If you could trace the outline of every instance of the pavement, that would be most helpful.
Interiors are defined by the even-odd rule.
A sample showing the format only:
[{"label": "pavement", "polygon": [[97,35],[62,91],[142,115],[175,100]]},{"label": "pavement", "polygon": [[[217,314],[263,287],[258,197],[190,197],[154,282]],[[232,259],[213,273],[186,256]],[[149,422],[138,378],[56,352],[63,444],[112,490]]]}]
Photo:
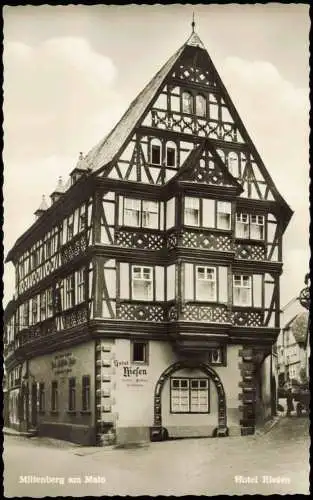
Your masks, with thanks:
[{"label": "pavement", "polygon": [[29,439],[15,435],[4,435],[4,492],[6,497],[27,496],[34,498],[65,496],[81,497],[85,496],[142,495],[156,496],[161,495],[201,495],[212,496],[222,494],[231,495],[262,494],[309,494],[309,421],[307,417],[282,417],[266,433],[243,437],[207,438],[176,440],[157,443],[150,443],[150,447],[134,449],[117,449],[113,447],[85,447],[47,438],[35,437]]}]

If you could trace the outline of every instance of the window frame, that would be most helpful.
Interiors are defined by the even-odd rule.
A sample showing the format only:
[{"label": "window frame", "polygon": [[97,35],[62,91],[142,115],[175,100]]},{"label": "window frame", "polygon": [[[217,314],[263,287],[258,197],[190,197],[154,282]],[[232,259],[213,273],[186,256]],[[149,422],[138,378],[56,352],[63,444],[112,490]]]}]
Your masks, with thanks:
[{"label": "window frame", "polygon": [[[160,204],[159,200],[146,200],[134,198],[130,198],[126,196],[123,197],[122,218],[122,225],[127,227],[141,229],[155,230],[160,230]],[[143,212],[152,214],[156,214],[156,223],[155,227],[150,227],[144,224],[144,219]],[[138,211],[138,224],[131,224],[126,221],[126,210],[133,211]],[[147,203],[152,203],[156,204],[157,212],[151,212],[147,210],[144,210],[144,204],[149,204]],[[139,209],[128,208],[126,205],[129,201],[133,202],[134,201],[138,202]]]},{"label": "window frame", "polygon": [[[150,144],[150,164],[156,166],[160,166],[162,162],[162,144],[160,143],[153,142],[153,139]],[[154,151],[155,151],[158,150],[158,161],[156,162],[153,161]]]},{"label": "window frame", "polygon": [[[185,90],[183,90],[181,94],[181,112],[182,114],[193,115],[194,113],[194,98],[193,94],[189,91]],[[189,98],[189,103],[188,110],[186,110],[185,98],[188,94]]]},{"label": "window frame", "polygon": [[[249,308],[253,307],[253,275],[249,274],[241,274],[237,273],[239,274],[233,274],[233,306],[238,307],[245,307]],[[250,290],[249,297],[249,304],[236,303],[235,300],[235,289],[246,289]],[[241,284],[240,286],[239,286],[235,284],[235,280],[239,275],[241,279],[240,281],[243,282],[243,278],[249,278],[249,280],[250,286],[248,287]]]},{"label": "window frame", "polygon": [[53,380],[52,382],[51,380],[51,411],[54,412],[58,412],[59,410],[59,393],[58,382],[57,380]]},{"label": "window frame", "polygon": [[[229,231],[231,229],[232,207],[232,203],[228,201],[224,201],[216,200],[216,229],[225,230]],[[219,215],[221,215],[222,214],[227,214],[228,216],[228,227],[220,227],[219,222]],[[226,205],[230,206],[229,207],[229,211],[225,211],[218,207],[224,206]]]},{"label": "window frame", "polygon": [[68,411],[71,412],[76,412],[76,402],[77,404],[76,397],[76,377],[69,377],[68,382]]},{"label": "window frame", "polygon": [[[207,101],[206,97],[202,94],[197,94],[195,98],[195,113],[198,118],[206,118],[207,116]],[[199,108],[198,103],[200,98],[203,99],[203,103],[204,105],[203,107],[204,113],[202,114],[199,113]]]},{"label": "window frame", "polygon": [[[184,203],[183,218],[184,224],[185,226],[194,227],[201,227],[201,221],[202,223],[201,216],[201,207],[202,205],[200,197],[184,196]],[[190,210],[189,211],[193,210],[198,212],[197,220],[197,224],[193,224],[187,223],[186,218],[186,210]],[[192,200],[196,200],[198,203],[198,208],[193,207],[189,206],[189,208],[186,204],[188,199],[188,201]]]},{"label": "window frame", "polygon": [[[149,266],[133,264],[130,266],[131,282],[131,288],[130,286],[131,294],[131,300],[140,301],[154,301],[155,299],[155,269],[153,266]],[[146,281],[151,283],[150,291],[149,297],[143,298],[141,298],[135,297],[134,290],[134,281],[137,281]],[[135,269],[139,267],[142,277],[138,278],[134,277]],[[143,277],[145,269],[149,269],[149,272],[151,272],[150,277],[151,278],[147,279]]]},{"label": "window frame", "polygon": [[[170,389],[169,393],[170,401],[170,414],[210,414],[210,379],[207,377],[177,377],[170,377],[169,379]],[[181,411],[173,409],[173,391],[177,390],[177,388],[173,388],[173,381],[188,381],[187,387],[185,392],[188,393],[188,411]],[[199,386],[198,391],[203,389],[203,392],[206,392],[207,398],[207,409],[204,411],[198,411],[192,410],[192,393],[194,389],[192,387],[192,382],[196,381],[198,382],[202,381],[206,381],[206,387],[202,389]],[[181,387],[178,388],[181,389]]]},{"label": "window frame", "polygon": [[[132,340],[130,344],[131,353],[130,355],[131,363],[137,365],[141,365],[145,366],[149,365],[149,342],[145,341],[137,340]],[[142,345],[144,348],[144,353],[143,360],[135,360],[134,353],[134,349],[136,345]]]},{"label": "window frame", "polygon": [[85,412],[89,412],[91,409],[91,380],[90,375],[83,375],[82,378],[82,411]]},{"label": "window frame", "polygon": [[69,275],[64,278],[64,303],[64,308],[65,310],[70,309],[76,305],[75,298],[75,273]]},{"label": "window frame", "polygon": [[[195,275],[195,300],[198,302],[217,302],[218,294],[218,289],[217,270],[215,266],[199,265],[195,265],[194,269]],[[211,283],[214,283],[214,298],[209,298],[205,299],[200,297],[199,288],[198,289],[199,284],[199,280],[201,282],[203,281]],[[204,273],[205,277],[204,279],[200,279],[198,276],[199,269],[204,269]],[[214,279],[214,280],[207,279],[208,271],[209,270],[213,271]]]},{"label": "window frame", "polygon": [[[265,235],[266,219],[264,214],[251,214],[247,212],[236,212],[235,217],[235,239],[243,239],[264,242],[265,240]],[[247,236],[241,236],[237,234],[237,223],[245,224],[248,230]],[[258,226],[262,228],[262,236],[259,238],[252,236],[252,225]],[[252,222],[252,218],[256,217],[256,222],[260,218],[262,219],[262,223]],[[247,222],[242,221],[243,216],[247,217]]]}]

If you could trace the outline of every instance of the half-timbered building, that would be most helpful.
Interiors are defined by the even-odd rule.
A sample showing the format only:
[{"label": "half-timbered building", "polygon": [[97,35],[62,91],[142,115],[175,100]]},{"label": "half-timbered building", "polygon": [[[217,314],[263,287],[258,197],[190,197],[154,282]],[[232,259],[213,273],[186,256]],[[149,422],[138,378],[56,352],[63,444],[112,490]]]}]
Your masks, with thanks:
[{"label": "half-timbered building", "polygon": [[86,155],[81,155],[70,176],[70,185],[64,187],[61,178],[51,197],[51,206],[44,199],[36,213],[36,221],[16,242],[6,259],[14,264],[16,273],[16,295],[6,316],[5,355],[12,409],[11,424],[19,428],[36,428],[38,432],[82,443],[102,443],[189,436],[220,436],[253,433],[260,415],[269,416],[271,404],[270,352],[279,332],[280,299],[279,284],[282,268],[282,236],[293,213],[279,193],[252,141],[207,51],[194,30],[189,39],[166,63],[133,102],[114,129]]}]

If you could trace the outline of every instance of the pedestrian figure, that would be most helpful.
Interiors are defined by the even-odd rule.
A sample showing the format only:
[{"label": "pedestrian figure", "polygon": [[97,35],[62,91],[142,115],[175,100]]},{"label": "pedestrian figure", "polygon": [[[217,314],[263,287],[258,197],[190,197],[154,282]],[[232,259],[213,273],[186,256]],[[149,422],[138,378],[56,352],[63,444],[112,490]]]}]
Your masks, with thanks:
[{"label": "pedestrian figure", "polygon": [[285,387],[287,399],[287,416],[290,416],[292,410],[293,411],[294,409],[293,401],[292,388],[292,384],[290,379],[288,375],[286,380]]}]

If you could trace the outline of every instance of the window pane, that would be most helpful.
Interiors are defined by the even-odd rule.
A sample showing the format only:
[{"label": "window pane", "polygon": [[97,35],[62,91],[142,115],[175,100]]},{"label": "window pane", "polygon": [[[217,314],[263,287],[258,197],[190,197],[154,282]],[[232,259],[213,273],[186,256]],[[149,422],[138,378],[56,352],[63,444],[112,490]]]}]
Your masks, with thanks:
[{"label": "window pane", "polygon": [[167,147],[166,153],[166,163],[168,167],[175,167],[176,165],[176,150],[173,148],[171,148]]},{"label": "window pane", "polygon": [[151,148],[151,160],[152,164],[160,165],[161,161],[161,150],[160,146],[156,145],[152,145]]},{"label": "window pane", "polygon": [[196,114],[199,116],[206,116],[206,102],[205,98],[201,95],[197,95],[196,98]]},{"label": "window pane", "polygon": [[189,113],[189,114],[193,112],[192,100],[192,96],[190,93],[186,92],[184,92],[182,98],[183,109],[183,113]]}]

